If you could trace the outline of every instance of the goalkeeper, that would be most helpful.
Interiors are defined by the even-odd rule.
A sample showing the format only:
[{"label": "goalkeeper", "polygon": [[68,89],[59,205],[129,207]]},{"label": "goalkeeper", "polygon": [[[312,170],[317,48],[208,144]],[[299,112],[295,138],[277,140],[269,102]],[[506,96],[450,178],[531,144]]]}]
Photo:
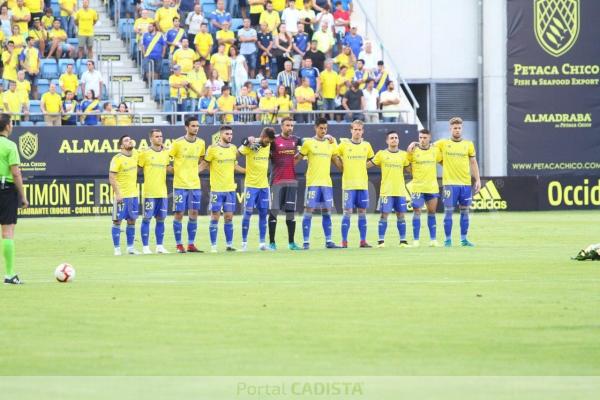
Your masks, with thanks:
[{"label": "goalkeeper", "polygon": [[592,260],[600,260],[600,243],[596,244],[593,244],[584,249],[580,250],[580,251],[576,256],[571,259],[579,261]]}]

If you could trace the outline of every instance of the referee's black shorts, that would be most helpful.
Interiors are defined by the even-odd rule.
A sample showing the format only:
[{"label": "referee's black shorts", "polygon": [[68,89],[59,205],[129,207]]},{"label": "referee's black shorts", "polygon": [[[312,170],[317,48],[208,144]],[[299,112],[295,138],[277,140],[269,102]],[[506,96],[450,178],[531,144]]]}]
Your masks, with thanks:
[{"label": "referee's black shorts", "polygon": [[272,209],[276,209],[280,210],[284,212],[296,212],[297,194],[297,183],[287,183],[285,184],[276,184],[272,185],[271,189],[272,197]]},{"label": "referee's black shorts", "polygon": [[18,203],[19,203],[18,193],[14,185],[15,184],[5,184],[4,188],[0,188],[0,225],[9,225],[16,224],[17,222]]}]

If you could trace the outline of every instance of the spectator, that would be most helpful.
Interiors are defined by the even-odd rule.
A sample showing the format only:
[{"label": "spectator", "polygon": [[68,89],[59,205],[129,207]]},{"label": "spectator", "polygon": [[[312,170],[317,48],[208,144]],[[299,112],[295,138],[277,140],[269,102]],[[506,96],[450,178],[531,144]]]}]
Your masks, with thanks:
[{"label": "spectator", "polygon": [[232,89],[232,94],[235,96],[240,93],[240,89],[242,88],[244,83],[248,80],[248,68],[245,57],[239,53],[238,55],[238,50],[236,46],[231,46],[229,50],[229,54],[231,61],[231,81],[230,85]]},{"label": "spectator", "polygon": [[[31,15],[31,21],[32,21],[37,18],[39,21],[44,15],[44,1],[42,0],[29,0],[25,2],[25,5],[28,9]],[[31,22],[28,24],[31,25]]]},{"label": "spectator", "polygon": [[240,90],[239,94],[236,99],[236,103],[235,108],[240,113],[238,116],[238,121],[244,123],[254,122],[254,115],[250,113],[258,107],[258,106],[255,98],[251,97],[248,93],[248,86],[243,85]]},{"label": "spectator", "polygon": [[25,40],[21,32],[19,25],[13,25],[12,27],[13,31],[13,35],[9,37],[9,39],[8,40],[13,42],[15,50],[18,54],[19,55],[24,47],[25,43]]},{"label": "spectator", "polygon": [[141,9],[141,17],[136,19],[134,23],[133,29],[136,34],[136,40],[139,44],[144,34],[148,32],[148,26],[154,22],[154,18],[150,18],[150,11],[147,9]]},{"label": "spectator", "polygon": [[172,0],[164,0],[163,6],[157,9],[155,15],[155,22],[157,30],[164,34],[173,28],[173,24],[174,18],[178,18],[180,17],[177,11],[177,8],[172,6]]},{"label": "spectator", "polygon": [[189,85],[185,76],[181,72],[181,67],[176,64],[173,68],[173,73],[169,76],[170,99],[177,104],[177,112],[181,112],[186,111],[187,102],[188,96],[187,92],[187,88]]},{"label": "spectator", "polygon": [[39,50],[41,56],[45,55],[46,43],[48,34],[45,28],[42,24],[39,19],[33,19],[33,26],[31,30],[29,30],[28,35],[33,38],[33,46]]},{"label": "spectator", "polygon": [[344,39],[350,30],[350,13],[343,9],[342,2],[338,0],[335,4],[335,12],[333,13],[334,21],[334,28],[336,40],[338,47],[337,53],[341,52],[341,48]]},{"label": "spectator", "polygon": [[11,25],[12,17],[12,11],[9,15],[9,10],[7,5],[5,3],[0,6],[0,27],[2,31],[5,38],[10,36],[12,33]]},{"label": "spectator", "polygon": [[250,5],[250,15],[251,25],[253,26],[257,26],[259,25],[260,17],[263,11],[264,11],[264,7],[266,0],[248,0],[248,4]]},{"label": "spectator", "polygon": [[20,69],[17,74],[16,89],[18,94],[22,97],[22,101],[29,106],[29,100],[32,88],[30,81],[26,79],[26,74],[25,70]]},{"label": "spectator", "polygon": [[288,0],[288,7],[283,10],[281,17],[281,21],[286,24],[288,31],[290,35],[295,36],[298,32],[298,25],[300,22],[300,13],[298,9],[296,9],[295,0]]},{"label": "spectator", "polygon": [[338,74],[339,79],[338,82],[338,93],[340,97],[339,104],[338,108],[341,109],[341,97],[343,97],[349,88],[352,81],[352,79],[348,73],[348,66],[340,66]]},{"label": "spectator", "polygon": [[235,120],[232,112],[235,110],[236,100],[235,96],[231,96],[231,90],[229,86],[226,85],[222,87],[222,92],[220,96],[217,101],[219,112],[223,113],[220,118],[221,123],[231,123]]},{"label": "spectator", "polygon": [[62,104],[62,126],[73,126],[77,125],[77,116],[78,104],[75,99],[75,92],[68,90],[64,92],[65,98]]},{"label": "spectator", "polygon": [[298,31],[293,40],[293,69],[298,70],[301,66],[302,61],[309,46],[309,42],[310,38],[308,36],[304,31],[304,24],[298,23],[297,27]]},{"label": "spectator", "polygon": [[148,16],[154,20],[157,11],[161,6],[163,1],[159,0],[142,0],[142,9],[148,11]]},{"label": "spectator", "polygon": [[318,41],[312,40],[310,44],[310,48],[306,52],[303,59],[311,59],[312,65],[319,71],[323,70],[324,64],[326,57],[324,53],[317,49]]},{"label": "spectator", "polygon": [[194,65],[192,71],[187,74],[187,80],[189,84],[188,97],[193,100],[194,105],[202,95],[207,79],[203,65],[204,59],[194,60]]},{"label": "spectator", "polygon": [[129,115],[129,110],[127,105],[125,102],[121,102],[118,106],[116,118],[116,122],[117,126],[131,126],[133,122],[133,117],[130,113]]},{"label": "spectator", "polygon": [[345,117],[346,121],[349,122],[356,120],[364,121],[364,116],[362,112],[365,108],[365,100],[363,95],[363,91],[359,89],[359,82],[352,82],[350,88],[351,89],[347,91],[342,100],[342,106],[344,110],[348,111]]},{"label": "spectator", "polygon": [[74,53],[74,47],[67,43],[67,33],[61,28],[61,24],[59,20],[55,20],[53,23],[53,29],[49,33],[48,37],[51,42],[50,47],[47,58],[51,58],[54,56],[57,60],[66,54],[67,54],[69,58],[73,58],[75,54]]},{"label": "spectator", "polygon": [[313,8],[318,12],[324,12],[327,6],[330,10],[332,8],[331,1],[329,0],[313,0]]},{"label": "spectator", "polygon": [[93,60],[87,60],[87,70],[82,75],[80,80],[82,93],[85,93],[91,90],[94,97],[92,98],[96,99],[96,93],[100,99],[102,95],[102,88],[103,84],[102,77],[101,73],[95,69],[95,64]]},{"label": "spectator", "polygon": [[323,22],[320,26],[320,30],[319,30],[313,34],[312,40],[317,42],[317,50],[324,54],[326,56],[331,57],[332,53],[333,46],[335,45],[335,39],[329,27],[327,22]]},{"label": "spectator", "polygon": [[273,8],[276,12],[281,13],[285,10],[286,6],[286,0],[272,0]]},{"label": "spectator", "polygon": [[192,71],[194,62],[196,58],[196,53],[189,46],[189,41],[187,37],[184,37],[181,42],[181,48],[175,51],[173,58],[173,64],[181,66],[182,73],[185,75]]},{"label": "spectator", "polygon": [[366,82],[369,77],[368,71],[364,68],[364,60],[360,59],[359,59],[356,64],[356,68],[354,73],[353,82],[357,82],[359,83],[359,87],[361,90],[365,88]]},{"label": "spectator", "polygon": [[354,66],[356,63],[356,59],[350,47],[346,45],[344,45],[340,54],[338,54],[334,59],[334,63],[338,64],[338,71],[342,67],[346,67],[346,73],[350,78],[350,79],[354,77]]},{"label": "spectator", "polygon": [[[162,60],[166,54],[167,44],[162,34],[156,30],[156,23],[150,23],[147,28],[149,31],[142,36],[142,41],[140,46],[140,50],[143,57],[142,64],[145,79],[147,83],[152,79],[158,79],[162,64]],[[150,77],[151,69],[154,76]]]},{"label": "spectator", "polygon": [[[75,26],[75,19],[74,17],[78,7],[77,4],[77,0],[59,0],[60,14],[60,18],[63,26],[69,37],[74,37],[76,33]],[[54,22],[52,22],[52,26],[54,26]],[[53,10],[50,8],[51,12]]]},{"label": "spectator", "polygon": [[229,49],[235,42],[235,33],[230,30],[230,22],[224,21],[222,24],[222,29],[216,33],[216,38],[219,45],[223,44],[225,46],[224,50],[224,54],[227,55],[229,54]]},{"label": "spectator", "polygon": [[216,99],[213,95],[212,90],[208,85],[204,89],[202,97],[199,99],[197,108],[200,113],[199,121],[203,124],[207,123],[210,124],[214,123],[214,116],[218,109],[216,103]]},{"label": "spectator", "polygon": [[270,88],[265,91],[263,98],[262,96],[259,103],[259,110],[261,113],[261,122],[264,124],[275,124],[278,110],[277,101],[276,97],[274,97]]},{"label": "spectator", "polygon": [[[336,101],[338,90],[338,86],[339,78],[337,73],[333,69],[333,61],[329,58],[325,63],[325,69],[320,75],[321,89],[320,96],[323,100],[323,110],[331,111],[336,109]],[[329,117],[330,121],[334,119],[334,114],[330,112]]]},{"label": "spectator", "polygon": [[[243,19],[244,19],[248,18],[247,7],[247,0],[238,0],[237,3],[238,3],[239,13]],[[235,0],[231,2],[235,4]]]},{"label": "spectator", "polygon": [[55,19],[52,8],[46,8],[44,12],[44,16],[42,17],[41,18],[41,27],[45,30],[49,30],[52,28],[53,22]]},{"label": "spectator", "polygon": [[298,76],[296,72],[292,68],[292,62],[288,60],[285,61],[283,71],[279,72],[277,77],[277,81],[278,85],[285,87],[287,93],[291,95],[295,91],[296,85],[297,80],[298,82]]},{"label": "spectator", "polygon": [[260,26],[261,30],[257,35],[257,45],[259,49],[259,66],[263,76],[267,76],[268,77],[272,75],[275,76],[276,72],[271,72],[272,69],[276,68],[275,59],[274,61],[272,51],[274,44],[273,35],[268,31],[268,27],[265,23],[261,23]]},{"label": "spectator", "polygon": [[340,0],[340,1],[342,4],[342,9],[345,11],[349,12],[350,16],[353,12],[353,8],[354,10],[353,4],[353,0]]},{"label": "spectator", "polygon": [[213,39],[212,35],[208,31],[208,25],[205,23],[201,23],[200,33],[196,34],[194,41],[196,53],[197,53],[198,57],[202,58],[208,61],[210,61],[213,44]]},{"label": "spectator", "polygon": [[385,68],[383,61],[377,61],[377,69],[373,73],[373,78],[375,82],[375,87],[379,94],[385,92],[390,81],[388,72]]},{"label": "spectator", "polygon": [[219,78],[219,74],[217,70],[216,69],[212,69],[210,75],[210,79],[206,82],[205,86],[210,88],[211,90],[211,95],[218,96],[222,95],[221,94],[222,87],[225,85],[223,81]]},{"label": "spectator", "polygon": [[18,125],[22,118],[21,114],[27,116],[28,112],[27,104],[25,100],[22,95],[16,91],[17,86],[15,81],[11,80],[9,83],[9,91],[4,92],[3,99],[4,107],[4,111],[12,114],[11,118],[14,123]]},{"label": "spectator", "polygon": [[[287,118],[290,116],[289,111],[293,110],[293,103],[291,97],[291,95],[287,88],[283,85],[279,85],[277,88],[277,97],[276,95],[278,111],[277,117],[279,124],[283,118]],[[293,90],[291,93],[294,93]]]},{"label": "spectator", "polygon": [[224,0],[217,0],[216,9],[211,13],[209,17],[211,25],[211,32],[216,32],[219,30],[223,29],[223,23],[228,21],[231,25],[232,18],[231,14],[225,10]]},{"label": "spectator", "polygon": [[291,36],[287,31],[287,26],[283,22],[279,27],[279,32],[275,38],[274,43],[274,47],[272,53],[275,56],[277,64],[277,71],[283,71],[285,62],[292,59],[291,55],[292,51],[293,40]]},{"label": "spectator", "polygon": [[78,38],[79,58],[83,58],[85,50],[87,58],[92,59],[93,55],[94,26],[98,20],[98,15],[95,10],[89,7],[89,0],[83,0],[82,4],[82,8],[77,11],[75,15],[75,22],[78,28]]},{"label": "spectator", "polygon": [[12,11],[12,18],[11,25],[13,35],[14,33],[14,26],[19,26],[19,32],[27,32],[28,28],[28,25],[31,20],[31,15],[30,11],[24,4],[24,0],[17,0],[17,6],[9,9]]},{"label": "spectator", "polygon": [[267,25],[268,32],[277,34],[276,30],[280,23],[281,23],[280,16],[278,12],[274,11],[272,1],[268,0],[265,5],[265,10],[261,13],[259,22],[262,26],[263,23]]},{"label": "spectator", "polygon": [[366,122],[371,123],[379,123],[378,109],[379,111],[379,92],[375,89],[374,84],[374,79],[369,78],[366,83],[366,87],[363,91],[364,103],[365,107],[364,108],[366,112],[365,117]]},{"label": "spectator", "polygon": [[[217,71],[219,76],[226,85],[231,80],[231,60],[228,55],[225,54],[225,44],[219,44],[218,48],[218,52],[211,57],[211,65],[212,69]],[[218,96],[218,91],[213,88],[213,93]]]},{"label": "spectator", "polygon": [[3,71],[2,78],[6,81],[16,81],[17,77],[17,68],[19,60],[19,53],[15,49],[14,43],[9,40],[6,46],[6,50],[2,54]]},{"label": "spectator", "polygon": [[314,29],[317,31],[321,30],[324,23],[327,23],[327,27],[334,35],[334,29],[333,31],[334,23],[334,19],[333,14],[329,11],[331,10],[330,6],[327,4],[322,7],[322,11],[317,14],[315,21],[315,25]]},{"label": "spectator", "polygon": [[82,124],[88,126],[93,126],[98,125],[98,115],[100,112],[99,102],[93,89],[89,89],[85,91],[84,100],[80,103],[79,107],[80,119]]},{"label": "spectator", "polygon": [[25,70],[27,79],[31,84],[34,97],[37,99],[37,81],[40,71],[40,62],[41,58],[39,50],[33,46],[34,39],[31,37],[27,37],[27,47],[24,49],[19,58],[20,59],[21,67]]},{"label": "spectator", "polygon": [[[302,78],[301,86],[297,87],[294,94],[297,104],[297,111],[302,112],[300,111],[313,111],[313,106],[316,101],[315,93],[310,86],[309,78]],[[310,114],[306,113],[297,113],[296,116],[296,121],[300,123],[309,123],[312,119]]]},{"label": "spectator", "polygon": [[74,67],[73,63],[68,63],[66,69],[64,73],[60,75],[59,79],[59,83],[62,93],[66,96],[66,92],[71,91],[75,94],[79,85],[79,80],[77,74],[73,73]]},{"label": "spectator", "polygon": [[372,43],[369,41],[365,41],[364,48],[359,55],[358,58],[363,60],[364,62],[365,69],[370,73],[375,70],[378,60],[375,54],[372,49]]},{"label": "spectator", "polygon": [[395,89],[395,84],[391,80],[387,86],[387,90],[380,94],[379,99],[379,103],[383,112],[382,111],[383,122],[390,123],[394,123],[399,121],[400,111],[402,110],[400,105],[401,101],[400,95]]},{"label": "spectator", "polygon": [[188,38],[191,49],[196,50],[194,45],[195,41],[195,37],[201,30],[201,25],[204,21],[204,16],[202,13],[201,4],[195,4],[193,11],[189,12],[186,18],[185,23],[188,29]]},{"label": "spectator", "polygon": [[300,80],[305,78],[309,80],[309,84],[312,89],[315,93],[318,93],[320,84],[319,79],[320,72],[317,68],[313,67],[311,58],[306,58],[304,61],[304,67],[300,69],[299,74]]},{"label": "spectator", "polygon": [[169,48],[169,54],[172,56],[177,49],[181,48],[181,42],[183,38],[187,38],[187,35],[184,29],[180,25],[180,19],[177,17],[173,17],[172,27],[166,32],[165,39]]},{"label": "spectator", "polygon": [[244,84],[244,87],[248,88],[247,89],[248,96],[249,96],[255,99],[255,100],[258,105],[258,96],[256,92],[254,91],[252,82],[250,81],[249,81]]},{"label": "spectator", "polygon": [[[313,25],[316,21],[316,13],[312,8],[311,1],[307,0],[303,3],[303,8],[299,13],[300,21],[304,26],[304,30],[310,38],[314,32]],[[301,2],[297,2],[297,6]]]},{"label": "spectator", "polygon": [[114,113],[111,102],[106,102],[103,106],[103,110],[100,120],[101,118],[101,125],[106,126],[116,126],[117,124],[116,120],[116,116]]},{"label": "spectator", "polygon": [[248,18],[244,18],[242,28],[238,30],[238,40],[240,43],[240,54],[245,57],[249,72],[249,76],[254,79],[256,71],[258,49],[256,44],[257,40],[257,31],[251,27],[251,20]]},{"label": "spectator", "polygon": [[346,34],[344,40],[343,44],[350,47],[355,57],[359,57],[361,51],[363,46],[363,40],[361,36],[357,32],[357,26],[352,23],[350,32]]},{"label": "spectator", "polygon": [[267,79],[262,79],[260,83],[259,89],[257,91],[257,98],[258,102],[262,97],[264,97],[266,92],[269,88],[269,84]]}]

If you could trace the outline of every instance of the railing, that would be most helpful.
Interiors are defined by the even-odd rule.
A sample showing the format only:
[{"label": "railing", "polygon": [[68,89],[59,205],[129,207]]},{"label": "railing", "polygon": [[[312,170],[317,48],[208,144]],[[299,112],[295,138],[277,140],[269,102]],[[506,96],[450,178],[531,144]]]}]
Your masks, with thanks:
[{"label": "railing", "polygon": [[360,0],[354,2],[360,9],[365,18],[365,37],[369,38],[371,33],[376,41],[379,45],[382,57],[385,62],[390,65],[397,75],[397,81],[402,84],[403,89],[408,95],[414,109],[413,122],[418,125],[417,111],[420,107],[420,105],[406,81],[401,74],[401,70],[389,52],[384,46],[384,42],[379,35],[374,23],[372,22],[367,13]]}]

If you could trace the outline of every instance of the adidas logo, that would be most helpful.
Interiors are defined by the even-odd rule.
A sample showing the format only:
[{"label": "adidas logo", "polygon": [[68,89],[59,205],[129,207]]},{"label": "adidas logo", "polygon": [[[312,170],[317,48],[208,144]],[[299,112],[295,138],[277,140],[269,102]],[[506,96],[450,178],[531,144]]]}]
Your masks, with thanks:
[{"label": "adidas logo", "polygon": [[496,187],[493,181],[489,180],[473,198],[472,205],[472,209],[477,210],[507,210],[507,202],[503,200]]}]

